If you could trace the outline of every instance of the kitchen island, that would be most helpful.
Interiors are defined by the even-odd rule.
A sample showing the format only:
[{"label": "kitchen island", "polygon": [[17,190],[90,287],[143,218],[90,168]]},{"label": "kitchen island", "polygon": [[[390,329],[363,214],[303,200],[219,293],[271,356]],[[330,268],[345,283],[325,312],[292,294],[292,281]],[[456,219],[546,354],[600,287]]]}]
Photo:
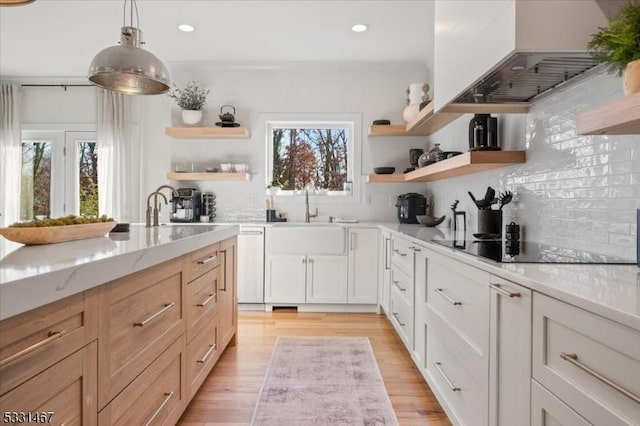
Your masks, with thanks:
[{"label": "kitchen island", "polygon": [[21,422],[20,413],[44,415],[56,424],[174,424],[178,419],[227,346],[235,344],[237,329],[236,262],[236,237],[239,227],[214,225],[205,226],[171,225],[154,228],[132,225],[129,233],[113,233],[106,237],[42,246],[25,247],[4,241],[0,247],[0,294],[2,319],[0,326],[0,410],[6,413],[18,413],[14,422]]}]

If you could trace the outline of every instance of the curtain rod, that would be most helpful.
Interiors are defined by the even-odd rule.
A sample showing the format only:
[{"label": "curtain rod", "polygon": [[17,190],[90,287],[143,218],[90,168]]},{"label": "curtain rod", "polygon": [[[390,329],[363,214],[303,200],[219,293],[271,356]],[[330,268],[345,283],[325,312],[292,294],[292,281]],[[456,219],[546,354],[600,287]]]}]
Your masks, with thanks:
[{"label": "curtain rod", "polygon": [[66,92],[68,87],[95,87],[94,85],[90,84],[23,84],[20,86],[25,87],[60,87],[64,89]]}]

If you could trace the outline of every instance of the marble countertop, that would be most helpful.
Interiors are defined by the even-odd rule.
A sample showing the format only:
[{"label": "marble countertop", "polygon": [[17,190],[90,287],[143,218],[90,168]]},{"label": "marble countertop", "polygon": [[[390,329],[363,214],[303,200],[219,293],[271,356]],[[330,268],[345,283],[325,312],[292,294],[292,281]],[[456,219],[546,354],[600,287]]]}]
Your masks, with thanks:
[{"label": "marble countertop", "polygon": [[95,238],[63,243],[35,246],[25,246],[0,238],[0,320],[83,291],[102,284],[236,235],[240,228],[236,225],[204,224],[200,226],[174,224],[170,226],[147,228],[142,225],[132,224],[129,233],[112,233],[107,237]]},{"label": "marble countertop", "polygon": [[566,302],[636,329],[640,331],[640,268],[634,265],[576,264],[525,263],[500,263],[475,256],[430,242],[434,240],[452,240],[451,231],[445,228],[428,228],[418,225],[389,224],[380,224],[381,228],[400,234],[430,249],[483,270],[489,273]]}]

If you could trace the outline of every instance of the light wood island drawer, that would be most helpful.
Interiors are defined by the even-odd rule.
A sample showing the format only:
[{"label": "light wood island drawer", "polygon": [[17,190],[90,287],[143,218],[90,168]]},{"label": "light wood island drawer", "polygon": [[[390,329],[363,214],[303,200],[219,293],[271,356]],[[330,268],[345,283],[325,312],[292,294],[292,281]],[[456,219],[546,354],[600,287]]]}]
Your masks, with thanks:
[{"label": "light wood island drawer", "polygon": [[26,421],[17,419],[13,424],[48,424],[69,426],[74,425],[93,426],[97,424],[97,408],[96,403],[97,385],[96,368],[97,352],[97,343],[93,342],[43,371],[9,392],[0,397],[0,413],[40,413],[35,421]]},{"label": "light wood island drawer", "polygon": [[489,330],[489,315],[490,295],[489,291],[490,275],[483,271],[449,259],[435,253],[430,253],[427,271],[427,291],[426,295],[427,303],[448,325],[458,333],[481,355],[487,355]]},{"label": "light wood island drawer", "polygon": [[84,292],[7,319],[0,322],[0,395],[5,393],[97,338],[97,290]]},{"label": "light wood island drawer", "polygon": [[205,324],[217,314],[219,310],[218,299],[220,284],[220,267],[217,267],[207,272],[187,285],[187,306],[186,310],[187,318],[187,341],[190,341],[205,325]]},{"label": "light wood island drawer", "polygon": [[100,426],[115,425],[174,425],[178,420],[188,401],[185,368],[186,341],[184,335],[174,342],[146,369],[112,401],[100,412],[98,418]]},{"label": "light wood island drawer", "polygon": [[185,322],[183,314],[183,304],[185,288],[183,282],[182,259],[176,259],[112,282],[101,287],[100,300],[101,320],[99,334],[99,383],[100,387],[99,406],[103,407],[138,375],[177,338],[185,332]]},{"label": "light wood island drawer", "polygon": [[219,244],[213,244],[193,252],[187,256],[188,265],[185,271],[186,275],[186,281],[189,282],[220,265],[220,258],[219,254],[220,246]]},{"label": "light wood island drawer", "polygon": [[216,316],[206,323],[200,331],[187,346],[187,373],[189,388],[189,398],[193,397],[209,373],[220,356],[221,352],[219,333],[219,315]]},{"label": "light wood island drawer", "polygon": [[533,302],[533,377],[542,385],[592,424],[612,425],[640,425],[640,332],[568,304],[535,292]]}]

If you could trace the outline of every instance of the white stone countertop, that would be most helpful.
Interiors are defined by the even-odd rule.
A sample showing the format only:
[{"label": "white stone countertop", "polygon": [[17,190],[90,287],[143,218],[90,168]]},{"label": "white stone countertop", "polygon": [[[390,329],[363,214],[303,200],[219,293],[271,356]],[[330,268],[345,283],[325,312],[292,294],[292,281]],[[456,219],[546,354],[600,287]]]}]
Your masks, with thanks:
[{"label": "white stone countertop", "polygon": [[62,243],[34,246],[26,246],[0,238],[0,319],[4,319],[105,283],[141,270],[236,235],[240,228],[236,225],[204,224],[198,226],[177,224],[146,229],[142,224],[132,224],[128,233],[112,233],[107,237],[95,238]]},{"label": "white stone countertop", "polygon": [[478,257],[431,242],[433,240],[452,240],[451,231],[444,227],[429,228],[419,225],[405,225],[390,223],[380,224],[381,228],[400,234],[434,251],[483,270],[489,273],[597,314],[640,331],[640,269],[635,265],[575,264],[527,263],[501,263]]}]

